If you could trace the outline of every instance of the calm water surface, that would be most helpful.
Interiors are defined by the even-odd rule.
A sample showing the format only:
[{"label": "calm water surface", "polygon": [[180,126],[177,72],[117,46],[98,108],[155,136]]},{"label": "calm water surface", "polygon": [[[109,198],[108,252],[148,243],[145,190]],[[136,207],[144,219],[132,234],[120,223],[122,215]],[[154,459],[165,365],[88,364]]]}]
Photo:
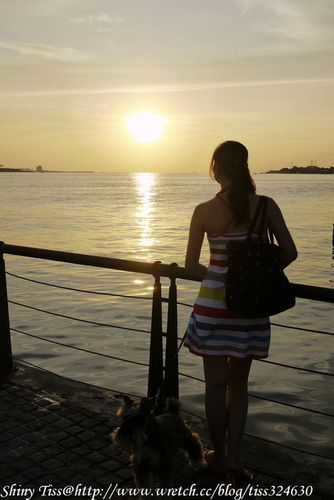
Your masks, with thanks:
[{"label": "calm water surface", "polygon": [[[191,215],[195,205],[213,196],[219,188],[206,174],[121,174],[1,173],[1,239],[7,243],[143,261],[183,264]],[[101,353],[142,362],[148,363],[149,334],[133,332],[130,328],[150,331],[150,301],[86,294],[51,288],[7,276],[10,300],[58,313],[114,326],[96,326],[45,314],[10,304],[11,328]],[[261,174],[255,176],[258,192],[273,197],[280,206],[298,248],[300,258],[287,269],[288,277],[294,282],[333,288],[332,234],[334,176]],[[147,368],[72,350],[13,332],[13,355],[65,376],[137,395],[145,395],[147,383]],[[247,432],[328,456],[334,456],[331,443],[334,427],[332,419],[251,397]],[[5,255],[7,271],[23,277],[92,291],[151,297],[153,280],[150,276],[90,268]],[[332,378],[254,361],[250,381],[250,394],[333,414]],[[333,350],[333,337],[273,326],[270,361],[298,366],[327,373],[334,373]],[[296,326],[328,332],[334,332],[332,305],[298,299],[296,308],[273,318],[274,323]],[[203,414],[203,383],[180,377],[180,397],[184,408]],[[180,358],[180,372],[203,379],[202,362],[183,348]],[[192,306],[199,284],[179,280],[178,285],[178,299]],[[192,308],[179,306],[179,336],[183,334]],[[208,263],[208,245],[203,248],[203,263]],[[163,281],[166,296],[168,283]]]}]

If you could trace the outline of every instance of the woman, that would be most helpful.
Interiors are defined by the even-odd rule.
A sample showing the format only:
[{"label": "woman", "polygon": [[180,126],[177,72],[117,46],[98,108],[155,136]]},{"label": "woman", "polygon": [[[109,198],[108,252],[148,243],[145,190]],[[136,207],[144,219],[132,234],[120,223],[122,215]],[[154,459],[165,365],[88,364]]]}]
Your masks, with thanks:
[{"label": "woman", "polygon": [[[206,388],[205,405],[208,425],[213,446],[213,451],[207,452],[206,457],[211,473],[219,478],[225,478],[227,470],[231,472],[235,483],[246,484],[252,480],[252,474],[243,468],[240,458],[241,443],[246,421],[248,404],[248,378],[252,360],[267,357],[270,343],[270,327],[269,318],[246,319],[236,315],[227,310],[225,300],[225,279],[227,267],[226,256],[226,242],[232,239],[245,239],[251,221],[255,213],[259,198],[248,168],[248,151],[240,142],[228,141],[218,146],[213,155],[210,167],[210,174],[221,186],[221,191],[212,199],[196,207],[191,222],[185,265],[187,270],[203,278],[202,283],[187,330],[185,344],[193,354],[203,357]],[[270,228],[275,236],[280,249],[281,260],[284,268],[297,258],[297,250],[277,204],[269,198],[265,226]],[[199,262],[202,244],[206,232],[210,247],[210,262],[208,268]],[[226,432],[228,440],[228,454],[225,458],[225,446]],[[260,228],[256,225],[254,233]]]}]

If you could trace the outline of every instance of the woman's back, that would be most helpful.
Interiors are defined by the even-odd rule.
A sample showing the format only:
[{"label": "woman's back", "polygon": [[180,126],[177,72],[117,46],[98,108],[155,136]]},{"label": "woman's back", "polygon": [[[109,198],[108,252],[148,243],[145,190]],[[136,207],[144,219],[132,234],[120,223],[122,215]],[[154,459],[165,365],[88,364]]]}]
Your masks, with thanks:
[{"label": "woman's back", "polygon": [[[204,231],[209,235],[213,235],[243,233],[247,232],[251,221],[255,213],[259,200],[259,196],[255,194],[249,194],[249,208],[250,220],[243,223],[237,223],[226,192],[221,192],[216,195],[216,197],[198,206],[198,213],[200,214]],[[258,231],[260,222],[259,221],[255,227],[255,232]],[[269,215],[269,211],[266,220],[266,226],[268,225]]]}]

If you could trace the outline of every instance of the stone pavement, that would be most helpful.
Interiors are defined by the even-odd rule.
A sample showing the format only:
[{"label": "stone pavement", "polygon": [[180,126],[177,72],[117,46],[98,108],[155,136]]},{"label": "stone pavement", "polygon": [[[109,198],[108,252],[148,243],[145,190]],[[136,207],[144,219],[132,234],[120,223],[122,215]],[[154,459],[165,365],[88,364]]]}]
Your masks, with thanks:
[{"label": "stone pavement", "polygon": [[[96,388],[86,384],[75,382],[35,369],[20,365],[18,370],[0,382],[0,429],[0,498],[17,499],[37,499],[58,498],[95,499],[138,498],[129,463],[129,456],[113,445],[109,434],[121,423],[116,413],[120,403],[112,391]],[[244,446],[245,465],[255,474],[252,489],[247,492],[244,498],[298,498],[318,500],[331,499],[334,486],[333,461],[290,450],[246,436]],[[175,476],[175,488],[167,497],[181,498],[192,497],[241,499],[241,491],[232,489],[229,478],[217,480],[211,477],[207,471],[197,472],[190,469],[179,456]],[[189,426],[200,435],[204,446],[210,446],[205,423],[200,418],[186,416]]]}]

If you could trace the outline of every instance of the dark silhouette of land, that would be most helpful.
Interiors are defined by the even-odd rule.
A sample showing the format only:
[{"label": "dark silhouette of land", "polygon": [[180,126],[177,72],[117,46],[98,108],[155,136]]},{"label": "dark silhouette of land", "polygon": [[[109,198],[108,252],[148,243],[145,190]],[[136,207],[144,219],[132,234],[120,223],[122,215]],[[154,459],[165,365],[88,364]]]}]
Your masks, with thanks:
[{"label": "dark silhouette of land", "polygon": [[302,167],[294,166],[290,168],[283,168],[279,170],[271,170],[265,173],[272,173],[293,174],[334,174],[334,167],[327,167],[329,168],[315,166],[311,165],[312,166]]},{"label": "dark silhouette of land", "polygon": [[26,168],[11,168],[5,167],[2,165],[0,165],[0,172],[22,172],[27,173],[31,172],[36,173],[36,172],[41,173],[93,173],[93,171],[82,170],[82,171],[77,170],[73,170],[69,171],[68,170],[64,171],[58,170],[44,170],[41,166],[37,166],[36,169]]}]

